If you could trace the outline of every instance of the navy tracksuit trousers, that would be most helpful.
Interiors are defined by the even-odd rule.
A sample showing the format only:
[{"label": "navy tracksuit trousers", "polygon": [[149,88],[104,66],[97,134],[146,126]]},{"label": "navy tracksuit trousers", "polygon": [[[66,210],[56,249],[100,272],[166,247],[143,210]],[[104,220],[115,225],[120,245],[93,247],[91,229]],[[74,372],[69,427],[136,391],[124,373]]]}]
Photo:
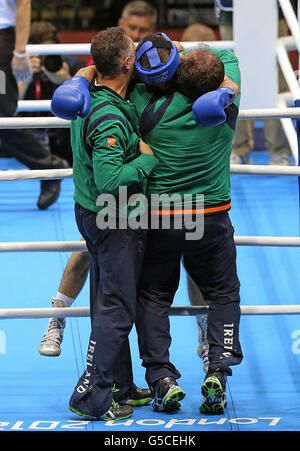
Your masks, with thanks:
[{"label": "navy tracksuit trousers", "polygon": [[70,405],[79,412],[96,417],[102,416],[110,407],[112,400],[112,385],[120,378],[123,389],[127,389],[124,379],[132,385],[132,376],[128,335],[135,321],[138,334],[140,353],[146,372],[146,379],[150,387],[160,378],[168,376],[179,378],[180,374],[169,359],[169,349],[171,342],[169,318],[169,310],[179,283],[181,257],[187,271],[201,291],[209,307],[208,316],[208,335],[210,370],[218,369],[231,375],[230,366],[239,364],[243,357],[239,340],[240,302],[239,289],[240,285],[236,269],[236,251],[231,222],[227,213],[206,216],[204,222],[204,237],[193,242],[186,239],[186,228],[171,228],[167,230],[151,230],[148,234],[147,250],[145,255],[146,239],[146,232],[141,230],[98,230],[96,223],[96,214],[76,204],[75,208],[77,225],[81,234],[85,238],[90,255],[91,266],[90,275],[90,300],[92,328],[87,356],[87,369],[79,380],[70,400]]},{"label": "navy tracksuit trousers", "polygon": [[[135,321],[136,311],[137,288],[144,257],[147,232],[143,230],[121,229],[113,230],[109,229],[101,230],[96,225],[96,214],[76,204],[75,209],[76,222],[81,235],[85,238],[90,257],[90,298],[91,320],[91,332],[87,355],[87,366],[86,370],[79,380],[70,399],[70,405],[79,412],[94,417],[99,417],[109,410],[113,396],[112,387],[119,379],[123,390],[132,388],[132,378],[130,354],[128,336]],[[125,386],[126,379],[131,383],[131,387]],[[123,397],[125,393],[119,393],[119,398]]]},{"label": "navy tracksuit trousers", "polygon": [[[178,378],[180,375],[169,359],[169,349],[171,342],[169,316],[169,310],[179,283],[181,257],[187,272],[198,286],[209,307],[208,314],[208,334],[210,370],[220,369],[230,375],[231,371],[230,366],[239,364],[243,359],[239,338],[240,304],[239,289],[240,285],[236,268],[236,249],[233,236],[234,231],[228,213],[204,216],[204,236],[198,240],[186,240],[186,233],[190,232],[184,225],[180,228],[162,229],[149,231],[146,252],[138,295],[136,325],[139,339],[140,355],[146,368],[146,380],[150,386],[160,378],[168,376]],[[183,335],[181,344],[185,346]]]}]

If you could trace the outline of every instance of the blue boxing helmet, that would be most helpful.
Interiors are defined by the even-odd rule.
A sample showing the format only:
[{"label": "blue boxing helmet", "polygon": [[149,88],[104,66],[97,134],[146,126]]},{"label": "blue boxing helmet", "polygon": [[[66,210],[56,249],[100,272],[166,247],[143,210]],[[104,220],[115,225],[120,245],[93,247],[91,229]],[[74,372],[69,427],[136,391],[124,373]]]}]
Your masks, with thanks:
[{"label": "blue boxing helmet", "polygon": [[[169,81],[175,74],[180,62],[180,56],[177,48],[169,37],[164,33],[155,33],[143,39],[138,45],[136,51],[136,56],[135,67],[141,81],[148,85],[160,85]],[[167,62],[162,62],[157,49],[160,48],[170,49],[170,54]],[[145,53],[149,63],[150,68],[144,68],[141,64],[140,60]]]}]

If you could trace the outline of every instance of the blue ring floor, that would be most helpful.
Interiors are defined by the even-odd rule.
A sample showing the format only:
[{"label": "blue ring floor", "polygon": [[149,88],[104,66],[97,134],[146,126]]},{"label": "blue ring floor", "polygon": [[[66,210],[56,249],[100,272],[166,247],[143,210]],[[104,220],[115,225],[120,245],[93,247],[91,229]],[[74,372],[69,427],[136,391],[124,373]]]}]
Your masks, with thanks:
[{"label": "blue ring floor", "polygon": [[[233,376],[228,379],[228,408],[223,416],[207,416],[200,414],[198,408],[202,399],[200,391],[204,376],[201,362],[197,355],[197,327],[195,317],[171,317],[172,336],[171,359],[181,372],[180,386],[187,392],[180,411],[170,414],[155,413],[151,406],[136,408],[131,419],[115,422],[84,421],[68,410],[68,401],[78,377],[85,369],[85,357],[90,328],[89,318],[76,318],[68,319],[60,358],[41,357],[37,350],[49,319],[1,320],[0,328],[0,430],[7,431],[128,431],[300,431],[300,315],[243,315],[241,321],[241,339],[244,355],[242,364],[233,368]],[[232,175],[232,208],[230,215],[237,235],[299,236],[299,205],[297,177]],[[33,241],[80,240],[73,214],[73,181],[65,179],[62,183],[61,195],[56,203],[45,211],[38,210],[36,204],[40,188],[39,181],[0,182],[0,221],[1,241]],[[238,247],[238,271],[241,283],[242,305],[271,305],[300,304],[299,248],[253,247]],[[69,253],[1,253],[1,308],[51,307],[51,296],[56,294]],[[136,385],[145,387],[144,372],[138,354],[135,329],[130,336]],[[174,305],[189,305],[184,270]],[[0,169],[24,169],[22,165],[15,160],[1,158]],[[75,306],[88,306],[88,281],[76,301]],[[267,152],[253,152],[254,164],[268,164]]]}]

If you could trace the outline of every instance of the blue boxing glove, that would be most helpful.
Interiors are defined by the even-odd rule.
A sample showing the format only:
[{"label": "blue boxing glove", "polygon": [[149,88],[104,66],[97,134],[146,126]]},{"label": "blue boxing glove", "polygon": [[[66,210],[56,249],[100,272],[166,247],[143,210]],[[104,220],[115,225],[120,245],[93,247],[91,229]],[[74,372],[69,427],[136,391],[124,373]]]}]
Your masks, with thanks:
[{"label": "blue boxing glove", "polygon": [[209,92],[201,96],[194,102],[192,107],[193,115],[195,122],[199,125],[210,127],[216,126],[221,124],[226,121],[226,114],[224,110],[227,107],[234,101],[235,97],[235,93],[233,89],[225,87],[221,87],[214,91]]},{"label": "blue boxing glove", "polygon": [[89,89],[89,81],[85,78],[81,76],[75,76],[66,81],[55,90],[51,102],[51,110],[54,115],[60,118],[68,120],[75,120],[78,116],[83,117],[87,116],[90,110],[91,100]]}]

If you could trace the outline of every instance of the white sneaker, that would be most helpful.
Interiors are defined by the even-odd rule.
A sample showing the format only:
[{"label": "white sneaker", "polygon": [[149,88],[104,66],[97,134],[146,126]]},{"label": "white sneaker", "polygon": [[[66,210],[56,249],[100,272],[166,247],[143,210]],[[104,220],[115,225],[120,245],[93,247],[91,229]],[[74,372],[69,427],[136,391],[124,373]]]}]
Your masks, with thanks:
[{"label": "white sneaker", "polygon": [[270,161],[269,164],[272,165],[286,166],[290,166],[291,164],[290,156],[286,154],[282,154],[278,153],[280,154],[274,154],[270,157]]},{"label": "white sneaker", "polygon": [[[66,322],[66,318],[50,318],[47,329],[42,340],[38,350],[40,354],[45,356],[54,357],[59,356],[61,352],[61,348],[60,346],[62,342],[63,338],[63,334]],[[61,308],[66,307],[63,301],[53,298],[52,299],[52,307],[57,308]]]},{"label": "white sneaker", "polygon": [[209,368],[209,359],[208,355],[209,351],[209,345],[207,339],[207,314],[205,313],[201,315],[197,315],[198,333],[198,341],[197,352],[198,356],[202,359],[203,363],[203,369],[205,373],[207,373]]},{"label": "white sneaker", "polygon": [[232,152],[230,156],[230,164],[252,164],[252,160],[249,154],[247,155],[241,156],[233,152]]}]

